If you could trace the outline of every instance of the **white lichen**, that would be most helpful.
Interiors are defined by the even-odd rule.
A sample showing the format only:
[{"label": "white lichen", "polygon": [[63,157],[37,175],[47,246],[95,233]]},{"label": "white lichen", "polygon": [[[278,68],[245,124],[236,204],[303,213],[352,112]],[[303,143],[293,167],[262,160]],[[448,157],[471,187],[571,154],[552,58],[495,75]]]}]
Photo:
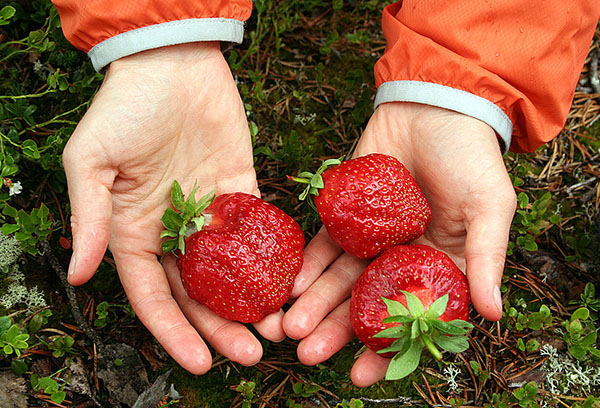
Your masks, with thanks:
[{"label": "white lichen", "polygon": [[454,393],[459,392],[462,388],[456,381],[457,377],[461,374],[461,370],[452,365],[449,365],[444,368],[443,373],[448,384],[449,390]]},{"label": "white lichen", "polygon": [[7,236],[0,234],[0,268],[1,278],[4,285],[0,299],[0,304],[6,309],[11,309],[18,305],[22,305],[31,310],[46,306],[46,301],[44,295],[37,286],[28,287],[25,283],[25,276],[19,267],[18,260],[22,253],[22,250],[18,241],[12,236]]},{"label": "white lichen", "polygon": [[19,257],[22,253],[22,249],[17,239],[12,235],[5,235],[0,232],[0,273],[8,273],[10,266],[16,263]]},{"label": "white lichen", "polygon": [[552,345],[546,344],[540,350],[540,355],[549,357],[544,366],[546,373],[546,382],[548,391],[552,394],[557,395],[587,395],[591,392],[593,387],[600,386],[600,367],[595,367],[584,365],[569,354],[559,353]]}]

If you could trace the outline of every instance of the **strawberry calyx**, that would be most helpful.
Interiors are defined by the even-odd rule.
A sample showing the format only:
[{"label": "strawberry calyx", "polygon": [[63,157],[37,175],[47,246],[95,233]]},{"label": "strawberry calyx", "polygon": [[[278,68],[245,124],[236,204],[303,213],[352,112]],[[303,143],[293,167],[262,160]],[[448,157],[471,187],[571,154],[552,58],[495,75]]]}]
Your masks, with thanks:
[{"label": "strawberry calyx", "polygon": [[201,230],[206,222],[206,218],[202,213],[215,200],[215,190],[214,190],[203,196],[196,202],[195,195],[198,189],[196,183],[186,200],[179,182],[175,180],[172,187],[171,194],[171,202],[174,208],[168,207],[161,218],[162,223],[165,228],[160,235],[160,239],[168,238],[161,243],[161,246],[164,254],[179,250],[181,254],[185,254],[185,239],[194,233]]},{"label": "strawberry calyx", "polygon": [[380,338],[392,338],[397,339],[388,347],[376,352],[380,354],[395,352],[386,372],[386,380],[395,380],[403,378],[412,373],[418,366],[423,348],[427,348],[436,360],[441,361],[443,357],[440,349],[453,353],[459,353],[465,351],[469,346],[467,333],[474,327],[471,323],[458,319],[446,322],[438,319],[445,313],[448,303],[449,295],[445,294],[433,302],[426,310],[419,298],[410,292],[400,291],[405,295],[407,307],[398,301],[382,298],[387,307],[387,311],[390,316],[384,319],[382,323],[399,323],[399,325],[386,328],[373,336]]},{"label": "strawberry calyx", "polygon": [[328,159],[324,161],[314,174],[307,171],[299,173],[298,176],[287,176],[288,179],[302,184],[308,184],[305,190],[300,194],[299,199],[304,200],[310,195],[319,196],[319,189],[324,188],[324,183],[322,173],[330,167],[341,164],[342,162],[343,156],[338,159]]}]

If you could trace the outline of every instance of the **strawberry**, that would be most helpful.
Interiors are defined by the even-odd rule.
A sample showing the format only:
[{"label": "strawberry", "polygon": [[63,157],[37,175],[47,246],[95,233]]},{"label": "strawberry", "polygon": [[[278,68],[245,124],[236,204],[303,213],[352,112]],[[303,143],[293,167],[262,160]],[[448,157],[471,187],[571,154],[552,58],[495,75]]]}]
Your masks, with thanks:
[{"label": "strawberry", "polygon": [[295,278],[301,269],[303,258],[304,236],[299,224],[277,207],[254,196],[240,192],[220,195],[216,197],[212,193],[195,202],[196,187],[185,202],[180,185],[175,181],[171,197],[175,210],[169,207],[161,219],[166,229],[160,236],[170,238],[163,242],[163,252],[173,251],[177,258],[176,262],[180,272],[183,285],[188,295],[224,318],[245,323],[256,322],[271,313],[278,311],[291,294]]},{"label": "strawberry", "polygon": [[394,157],[382,154],[371,154],[343,162],[335,159],[326,160],[316,173],[304,172],[295,177],[288,177],[294,181],[309,184],[299,198],[304,199],[310,194],[314,195],[313,200],[320,217],[330,236],[340,247],[353,256],[364,259],[375,257],[392,246],[409,242],[414,240],[423,234],[432,217],[431,209],[420,188],[407,169]]},{"label": "strawberry", "polygon": [[436,359],[441,360],[442,355],[438,348],[451,352],[461,352],[468,348],[467,332],[473,326],[467,322],[470,299],[466,277],[445,253],[425,245],[403,245],[390,248],[370,264],[354,284],[351,297],[350,312],[352,326],[359,339],[369,348],[386,357],[392,357],[385,379],[399,379],[411,373],[418,366],[422,349],[426,347]]}]

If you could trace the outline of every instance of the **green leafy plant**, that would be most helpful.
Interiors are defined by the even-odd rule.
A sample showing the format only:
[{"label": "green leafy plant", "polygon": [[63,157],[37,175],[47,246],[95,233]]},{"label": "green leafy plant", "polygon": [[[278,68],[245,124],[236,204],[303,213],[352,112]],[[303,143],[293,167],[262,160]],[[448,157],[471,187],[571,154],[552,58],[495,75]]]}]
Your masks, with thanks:
[{"label": "green leafy plant", "polygon": [[538,249],[536,239],[541,233],[552,225],[560,223],[561,219],[560,214],[551,211],[552,203],[552,196],[550,192],[547,192],[530,204],[530,198],[526,193],[522,192],[517,195],[517,209],[515,217],[513,221],[512,228],[517,234],[516,242],[511,242],[509,246],[509,255],[514,251],[515,245],[529,251],[534,251]]},{"label": "green leafy plant", "polygon": [[343,401],[336,404],[334,408],[363,408],[364,406],[364,402],[358,399],[352,398],[352,399],[348,401],[344,400]]},{"label": "green leafy plant", "polygon": [[579,300],[573,300],[568,303],[572,305],[577,304],[583,307],[588,309],[590,312],[590,318],[594,321],[597,317],[597,312],[600,311],[600,298],[596,298],[596,293],[595,286],[592,282],[588,282],[585,286],[584,290],[581,294]]},{"label": "green leafy plant", "polygon": [[537,312],[526,313],[524,312],[520,312],[514,307],[509,307],[507,311],[504,313],[505,317],[512,319],[515,329],[519,331],[522,331],[526,329],[535,330],[546,330],[552,327],[553,318],[550,310],[547,305],[542,304]]},{"label": "green leafy plant", "polygon": [[480,365],[477,361],[471,360],[469,364],[475,376],[478,377],[479,381],[484,381],[490,378],[491,376],[488,370],[483,370]]},{"label": "green leafy plant", "polygon": [[382,297],[387,306],[387,310],[390,316],[384,319],[382,323],[401,323],[400,325],[391,327],[383,330],[373,337],[397,339],[390,346],[376,352],[380,354],[392,352],[397,353],[390,362],[386,375],[386,380],[394,380],[404,378],[414,371],[418,366],[423,348],[427,348],[436,360],[442,360],[442,354],[438,348],[453,353],[459,353],[467,349],[469,345],[467,334],[473,328],[472,324],[462,320],[454,320],[446,322],[437,319],[445,312],[449,297],[445,295],[433,302],[426,311],[420,299],[412,293],[405,291],[400,291],[406,296],[407,308],[402,303]]},{"label": "green leafy plant", "polygon": [[43,202],[40,207],[32,210],[30,214],[22,210],[17,210],[7,204],[4,207],[3,214],[14,218],[15,222],[14,224],[7,223],[1,226],[0,231],[5,235],[14,234],[15,238],[19,241],[24,251],[30,254],[35,255],[39,253],[37,245],[40,240],[47,239],[51,231],[52,223],[49,217],[49,210]]},{"label": "green leafy plant", "polygon": [[242,408],[250,408],[256,399],[254,391],[256,387],[256,382],[250,381],[242,380],[239,385],[234,389],[241,394],[243,399]]},{"label": "green leafy plant", "polygon": [[45,377],[41,377],[36,374],[32,374],[30,378],[30,382],[32,387],[34,391],[42,391],[46,394],[50,395],[51,400],[57,404],[61,404],[65,400],[66,396],[64,389],[66,383],[60,385],[53,377],[57,375],[61,372],[66,369],[66,367],[49,376]]},{"label": "green leafy plant", "polygon": [[53,338],[48,344],[48,348],[52,351],[52,355],[57,358],[62,357],[66,354],[70,354],[74,352],[73,348],[74,340],[71,336],[66,335],[64,336],[58,336]]},{"label": "green leafy plant", "polygon": [[96,318],[94,321],[94,326],[99,328],[103,328],[109,324],[114,322],[118,319],[117,310],[124,310],[132,317],[136,316],[131,306],[131,305],[112,304],[105,301],[102,301],[96,308]]},{"label": "green leafy plant", "polygon": [[293,391],[297,396],[305,398],[309,397],[314,394],[319,390],[319,386],[315,384],[307,384],[300,382],[298,382],[293,385]]},{"label": "green leafy plant", "polygon": [[584,360],[590,356],[596,361],[600,361],[600,351],[595,347],[597,339],[597,330],[590,318],[590,313],[588,309],[584,307],[580,307],[574,311],[569,320],[564,320],[563,325],[565,332],[563,337],[568,346],[569,353],[577,360]]},{"label": "green leafy plant", "polygon": [[10,19],[14,16],[16,10],[14,7],[10,6],[4,6],[0,11],[0,26],[6,25],[9,24]]},{"label": "green leafy plant", "polygon": [[12,323],[12,320],[7,316],[0,316],[0,351],[5,356],[9,356],[13,354],[20,358],[22,350],[26,350],[29,346],[28,341],[30,337],[27,333],[23,332],[19,326]]}]

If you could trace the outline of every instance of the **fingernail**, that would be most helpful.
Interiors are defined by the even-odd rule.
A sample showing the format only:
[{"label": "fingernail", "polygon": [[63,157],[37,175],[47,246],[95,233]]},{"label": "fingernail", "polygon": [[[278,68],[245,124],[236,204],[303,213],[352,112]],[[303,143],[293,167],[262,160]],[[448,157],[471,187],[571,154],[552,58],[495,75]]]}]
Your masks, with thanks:
[{"label": "fingernail", "polygon": [[76,258],[74,253],[71,258],[68,270],[68,275],[70,276],[74,274],[76,265]]},{"label": "fingernail", "polygon": [[496,304],[496,306],[499,312],[502,313],[503,307],[502,299],[500,289],[498,285],[496,285],[494,289],[493,294],[494,300]]}]

